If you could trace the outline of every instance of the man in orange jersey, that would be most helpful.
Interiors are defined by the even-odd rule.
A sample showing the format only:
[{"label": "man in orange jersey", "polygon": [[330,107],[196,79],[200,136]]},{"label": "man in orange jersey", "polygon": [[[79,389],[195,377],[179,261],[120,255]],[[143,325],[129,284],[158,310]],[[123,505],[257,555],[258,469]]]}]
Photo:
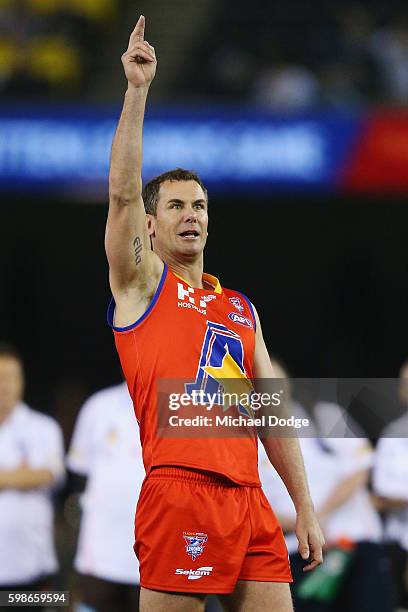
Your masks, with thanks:
[{"label": "man in orange jersey", "polygon": [[[292,580],[281,529],[261,489],[257,469],[257,443],[254,437],[165,438],[157,434],[157,382],[163,379],[193,380],[189,392],[204,388],[217,389],[219,379],[273,378],[273,374],[256,310],[245,296],[222,287],[216,278],[203,273],[203,254],[208,227],[207,193],[197,174],[179,169],[161,175],[142,188],[141,174],[143,121],[147,94],[156,70],[155,49],[144,39],[145,19],[140,16],[122,59],[128,84],[122,113],[113,143],[109,181],[110,201],[105,243],[110,269],[110,284],[114,299],[109,310],[109,319],[139,424],[147,477],[143,485],[136,513],[135,550],[140,562],[142,611],[190,612],[203,611],[206,593],[217,593],[227,610],[293,611],[288,583]],[[300,553],[306,561],[305,571],[310,570],[322,562],[323,537],[316,519],[306,481],[302,458],[296,438],[275,438],[263,439],[268,457],[282,478],[297,510],[297,533]]]}]

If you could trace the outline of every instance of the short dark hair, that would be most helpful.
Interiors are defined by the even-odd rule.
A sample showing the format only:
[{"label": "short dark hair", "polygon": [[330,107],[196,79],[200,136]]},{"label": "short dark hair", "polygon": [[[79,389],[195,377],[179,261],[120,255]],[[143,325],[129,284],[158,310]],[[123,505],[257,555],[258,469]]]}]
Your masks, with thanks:
[{"label": "short dark hair", "polygon": [[8,357],[13,358],[21,364],[23,363],[23,361],[20,353],[15,346],[10,343],[6,342],[0,342],[0,358],[3,357]]},{"label": "short dark hair", "polygon": [[207,190],[199,176],[196,172],[187,170],[180,168],[179,168],[163,173],[149,181],[143,188],[142,196],[146,213],[156,215],[160,186],[164,181],[196,181],[201,187],[208,202],[208,195]]}]

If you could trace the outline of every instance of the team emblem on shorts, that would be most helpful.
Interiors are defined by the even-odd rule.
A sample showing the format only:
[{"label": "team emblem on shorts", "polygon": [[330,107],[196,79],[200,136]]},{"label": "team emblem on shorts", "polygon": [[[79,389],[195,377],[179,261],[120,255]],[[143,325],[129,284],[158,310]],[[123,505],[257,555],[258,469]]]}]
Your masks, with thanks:
[{"label": "team emblem on shorts", "polygon": [[208,538],[207,534],[200,532],[183,532],[183,537],[185,541],[186,545],[186,551],[191,557],[193,561],[200,555],[204,552],[204,544],[207,542]]},{"label": "team emblem on shorts", "polygon": [[244,307],[240,298],[238,297],[232,297],[228,299],[241,314],[244,310]]}]

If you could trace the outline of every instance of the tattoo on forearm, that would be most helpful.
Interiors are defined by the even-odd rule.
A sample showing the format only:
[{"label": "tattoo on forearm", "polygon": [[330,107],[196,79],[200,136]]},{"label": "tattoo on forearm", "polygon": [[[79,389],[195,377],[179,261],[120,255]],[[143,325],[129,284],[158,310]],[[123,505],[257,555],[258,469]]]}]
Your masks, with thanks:
[{"label": "tattoo on forearm", "polygon": [[138,236],[136,236],[133,242],[133,244],[135,255],[135,261],[136,265],[140,264],[142,259],[141,254],[141,253],[143,249],[141,238]]}]

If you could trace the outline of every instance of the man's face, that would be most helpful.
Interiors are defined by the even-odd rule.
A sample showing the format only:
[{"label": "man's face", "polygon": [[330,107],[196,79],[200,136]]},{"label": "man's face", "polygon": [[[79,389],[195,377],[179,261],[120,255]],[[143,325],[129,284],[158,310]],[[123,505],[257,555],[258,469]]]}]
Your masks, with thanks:
[{"label": "man's face", "polygon": [[22,367],[20,363],[15,357],[9,356],[0,356],[0,423],[6,419],[22,398],[24,382]]},{"label": "man's face", "polygon": [[173,256],[193,259],[202,253],[207,239],[208,216],[207,203],[202,187],[195,181],[165,181],[160,187],[156,216],[148,215],[150,233],[152,238],[154,250],[163,256]]}]

